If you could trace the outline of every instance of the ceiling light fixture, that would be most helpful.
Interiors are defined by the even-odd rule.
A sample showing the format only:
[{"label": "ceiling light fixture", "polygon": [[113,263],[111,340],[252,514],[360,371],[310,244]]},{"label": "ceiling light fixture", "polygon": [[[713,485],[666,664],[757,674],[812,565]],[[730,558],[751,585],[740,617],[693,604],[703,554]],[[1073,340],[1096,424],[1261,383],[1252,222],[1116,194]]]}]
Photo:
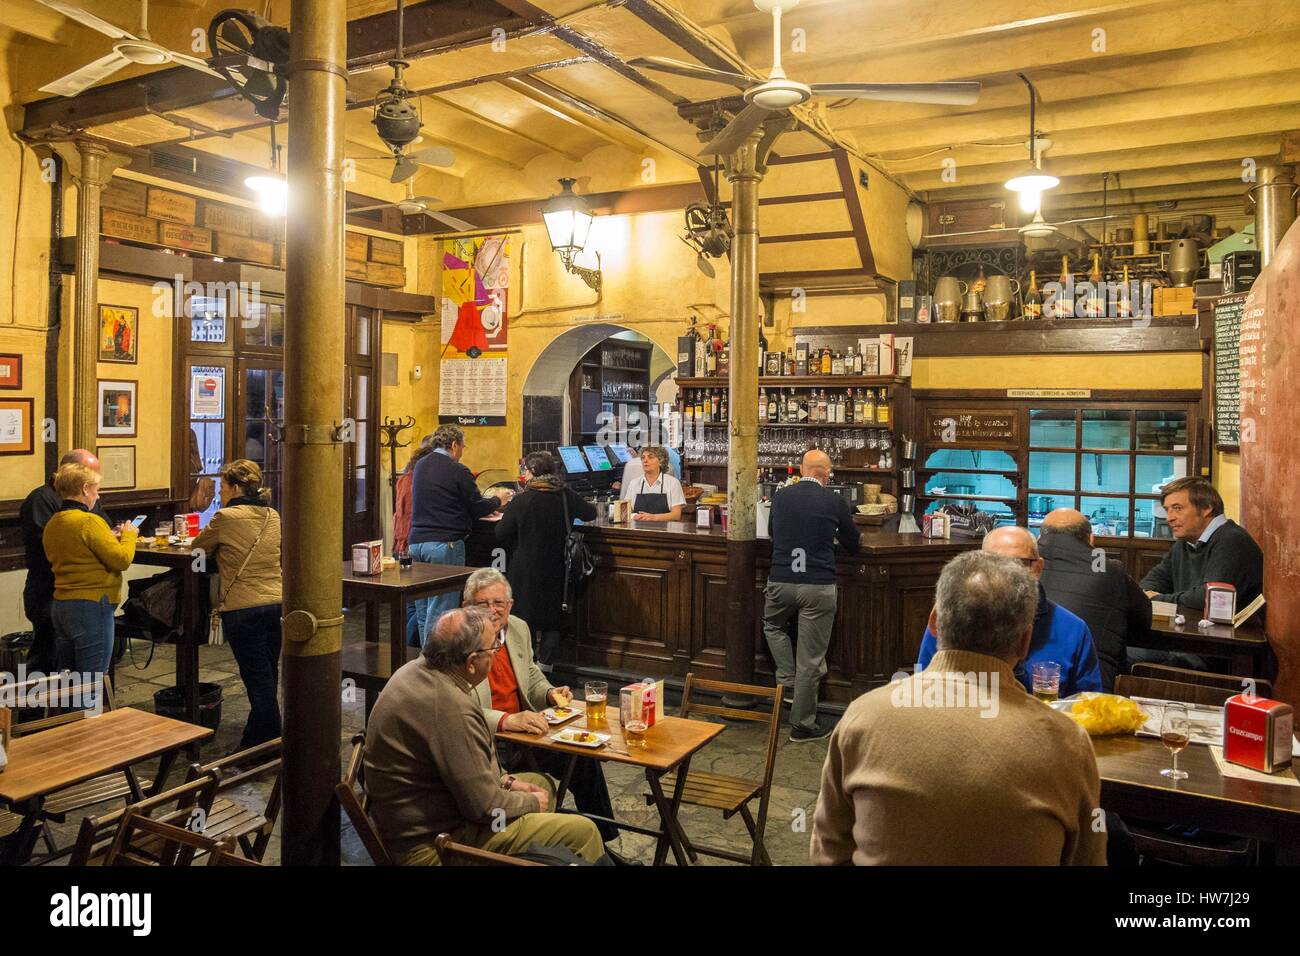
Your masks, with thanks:
[{"label": "ceiling light fixture", "polygon": [[1021,194],[1021,207],[1025,212],[1038,210],[1041,199],[1041,193],[1059,185],[1059,179],[1042,169],[1038,146],[1039,140],[1036,128],[1036,105],[1037,93],[1035,87],[1022,72],[1017,74],[1029,89],[1030,97],[1029,122],[1029,138],[1030,164],[1005,182],[1005,188]]},{"label": "ceiling light fixture", "polygon": [[275,126],[271,125],[271,169],[269,173],[261,173],[247,177],[244,182],[245,186],[256,194],[259,208],[267,216],[281,217],[287,213],[288,189],[287,179],[279,171],[279,148],[276,143]]},{"label": "ceiling light fixture", "polygon": [[561,192],[547,201],[542,208],[542,214],[552,248],[560,257],[567,271],[580,277],[595,291],[600,292],[601,280],[599,254],[594,250],[587,250],[594,217],[586,200],[572,191],[576,179],[560,178]]}]

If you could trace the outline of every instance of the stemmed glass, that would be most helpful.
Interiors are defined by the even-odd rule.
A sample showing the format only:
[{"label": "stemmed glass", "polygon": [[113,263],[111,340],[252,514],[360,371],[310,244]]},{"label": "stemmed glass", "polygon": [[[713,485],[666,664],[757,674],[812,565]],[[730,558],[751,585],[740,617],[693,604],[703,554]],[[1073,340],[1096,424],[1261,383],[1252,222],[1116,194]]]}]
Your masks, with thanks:
[{"label": "stemmed glass", "polygon": [[1165,705],[1161,721],[1161,742],[1172,752],[1173,768],[1160,770],[1161,774],[1174,781],[1187,779],[1188,773],[1177,769],[1177,756],[1190,743],[1190,722],[1187,707],[1180,703],[1172,702]]}]

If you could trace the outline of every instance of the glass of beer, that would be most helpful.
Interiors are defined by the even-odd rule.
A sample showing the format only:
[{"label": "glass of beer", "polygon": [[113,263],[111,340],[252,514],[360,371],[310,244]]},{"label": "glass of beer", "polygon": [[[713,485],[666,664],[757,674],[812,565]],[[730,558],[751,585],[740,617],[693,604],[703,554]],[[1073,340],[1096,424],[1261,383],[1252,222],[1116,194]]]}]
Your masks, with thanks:
[{"label": "glass of beer", "polygon": [[1061,667],[1059,663],[1050,661],[1035,662],[1032,667],[1032,691],[1035,698],[1045,702],[1050,703],[1058,698]]},{"label": "glass of beer", "polygon": [[646,738],[647,724],[645,720],[635,719],[623,723],[624,742],[628,748],[642,748],[646,746]]},{"label": "glass of beer", "polygon": [[598,681],[585,682],[584,691],[584,698],[586,705],[586,715],[588,722],[593,722],[603,723],[606,719],[606,711],[608,690],[606,682]]},{"label": "glass of beer", "polygon": [[1178,770],[1177,765],[1177,756],[1190,743],[1190,722],[1187,708],[1184,704],[1171,702],[1165,705],[1161,721],[1161,741],[1172,753],[1173,768],[1160,770],[1161,774],[1174,781],[1185,779],[1189,776],[1187,772]]}]

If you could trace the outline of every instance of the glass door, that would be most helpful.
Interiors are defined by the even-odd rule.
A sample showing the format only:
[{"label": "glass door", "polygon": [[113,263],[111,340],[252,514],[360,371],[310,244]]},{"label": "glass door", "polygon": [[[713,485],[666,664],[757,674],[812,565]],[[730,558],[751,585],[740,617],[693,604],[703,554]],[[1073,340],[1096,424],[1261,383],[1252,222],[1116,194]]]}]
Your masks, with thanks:
[{"label": "glass door", "polygon": [[345,557],[350,554],[351,543],[379,539],[382,535],[379,503],[380,477],[375,419],[378,407],[375,358],[378,350],[379,319],[372,310],[360,307],[348,307],[346,324],[347,348],[345,383],[345,426],[349,431],[344,444],[344,493],[343,512]]},{"label": "glass door", "polygon": [[283,451],[279,439],[284,416],[284,373],[278,362],[245,360],[240,362],[239,433],[237,443],[241,456],[257,463],[262,470],[264,483],[271,493],[271,504],[278,510],[282,501],[281,482],[283,470]]}]

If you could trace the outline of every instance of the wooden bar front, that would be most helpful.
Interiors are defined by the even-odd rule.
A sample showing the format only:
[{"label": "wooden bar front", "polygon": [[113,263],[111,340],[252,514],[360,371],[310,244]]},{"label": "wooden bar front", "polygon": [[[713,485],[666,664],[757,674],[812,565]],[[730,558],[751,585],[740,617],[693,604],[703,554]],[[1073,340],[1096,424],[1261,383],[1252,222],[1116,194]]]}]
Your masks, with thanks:
[{"label": "wooden bar front", "polygon": [[[688,671],[710,678],[723,679],[725,658],[725,621],[728,587],[744,586],[727,580],[726,536],[720,528],[700,529],[686,523],[610,525],[603,520],[583,527],[595,559],[595,571],[577,615],[577,663],[581,667],[631,672],[638,675],[684,677]],[[955,554],[978,546],[977,539],[932,540],[865,529],[859,556],[839,555],[837,572],[838,604],[823,693],[826,699],[844,704],[914,664],[933,600],[934,588],[943,565]],[[759,678],[772,678],[772,667],[762,632],[763,591],[770,562],[771,540],[759,539],[757,580],[751,584],[757,619],[753,640]]]}]

